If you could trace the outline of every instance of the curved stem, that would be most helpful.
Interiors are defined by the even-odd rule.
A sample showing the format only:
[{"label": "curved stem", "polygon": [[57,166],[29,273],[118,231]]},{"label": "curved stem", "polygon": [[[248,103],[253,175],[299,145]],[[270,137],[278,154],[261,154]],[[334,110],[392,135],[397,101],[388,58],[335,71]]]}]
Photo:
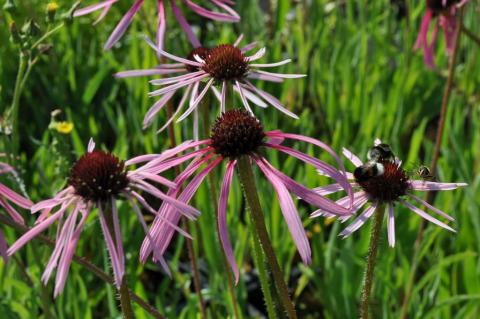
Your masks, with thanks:
[{"label": "curved stem", "polygon": [[[74,255],[72,260],[85,268],[102,280],[108,283],[113,286],[115,285],[114,278],[106,273],[100,268],[93,264],[86,258]],[[164,317],[151,305],[129,289],[128,290],[131,299],[152,316],[157,319],[164,319]],[[30,230],[30,228],[16,223],[12,220],[0,214],[0,222],[8,226],[9,226],[23,234]],[[34,238],[40,241],[54,249],[56,242],[43,235],[39,235]]]},{"label": "curved stem", "polygon": [[[459,22],[455,31],[455,39],[454,48],[449,63],[448,76],[446,85],[444,91],[440,112],[440,116],[438,124],[434,150],[430,169],[433,175],[436,170],[440,153],[441,144],[444,130],[449,99],[453,88],[453,83],[456,63],[462,30],[465,31],[462,27],[464,10],[462,6],[459,17]],[[421,221],[414,246],[414,250],[411,263],[412,267],[410,273],[406,286],[404,298],[402,304],[400,315],[400,319],[406,319],[408,307],[418,266],[420,248],[427,220],[421,218]],[[429,192],[426,199],[429,204],[433,202],[435,192]]]},{"label": "curved stem", "polygon": [[279,265],[272,245],[270,241],[264,219],[252,170],[251,164],[248,156],[243,156],[238,159],[238,169],[245,197],[249,207],[253,221],[254,227],[263,249],[269,266],[272,272],[273,277],[282,305],[290,319],[296,319],[297,317],[295,309],[288,292],[288,288],[284,280],[283,273]]},{"label": "curved stem", "polygon": [[367,267],[364,278],[361,298],[360,313],[360,317],[363,319],[368,319],[368,313],[369,303],[371,288],[373,283],[373,279],[374,271],[378,249],[379,237],[383,220],[384,213],[384,209],[383,205],[379,205],[375,212],[374,223],[372,228],[369,247],[367,261]]}]

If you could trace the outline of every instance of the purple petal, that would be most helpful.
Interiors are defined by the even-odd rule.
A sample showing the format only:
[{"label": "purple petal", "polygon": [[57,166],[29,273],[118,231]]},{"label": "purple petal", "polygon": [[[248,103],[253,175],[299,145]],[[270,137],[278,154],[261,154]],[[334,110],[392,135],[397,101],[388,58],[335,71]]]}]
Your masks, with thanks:
[{"label": "purple petal", "polygon": [[425,206],[427,208],[438,214],[443,217],[451,221],[454,221],[454,218],[445,213],[437,208],[431,205],[427,202],[412,194],[409,194],[408,196],[416,201],[420,204]]},{"label": "purple petal", "polygon": [[395,232],[394,215],[394,211],[393,204],[389,203],[391,204],[388,204],[388,215],[387,220],[388,236],[388,240],[390,248],[395,246]]},{"label": "purple petal", "polygon": [[143,129],[146,129],[152,122],[154,118],[157,114],[167,103],[172,97],[175,93],[176,91],[174,90],[164,95],[149,109],[145,115],[143,122]]},{"label": "purple petal", "polygon": [[7,202],[1,197],[0,198],[0,206],[4,208],[12,219],[17,223],[22,225],[24,224],[24,220],[22,216]]},{"label": "purple petal", "polygon": [[157,35],[156,33],[157,48],[162,49],[163,49],[164,45],[164,39],[166,28],[166,19],[164,5],[163,0],[157,0],[158,20]]},{"label": "purple petal", "polygon": [[160,75],[174,73],[182,72],[186,72],[186,68],[174,68],[176,69],[168,68],[153,68],[151,69],[130,70],[119,72],[113,75],[115,76],[113,77],[120,78],[134,77],[145,76]]},{"label": "purple petal", "polygon": [[399,201],[405,206],[423,218],[441,227],[451,231],[456,232],[454,229],[442,222],[433,217],[426,213],[422,210],[405,201],[401,199]]},{"label": "purple petal", "polygon": [[114,30],[107,41],[104,47],[104,50],[109,50],[123,35],[130,24],[133,18],[138,11],[142,5],[144,0],[136,0],[135,2],[129,10],[123,17]]},{"label": "purple petal", "polygon": [[107,0],[109,1],[104,1],[94,5],[88,6],[84,8],[75,10],[75,11],[73,14],[74,17],[78,17],[81,16],[86,15],[93,12],[110,6],[114,3],[118,1],[119,0]]},{"label": "purple petal", "polygon": [[26,209],[30,209],[33,204],[31,201],[14,192],[14,191],[4,185],[0,183],[0,196],[2,196],[19,206]]},{"label": "purple petal", "polygon": [[372,216],[376,209],[378,204],[375,202],[373,202],[370,207],[369,207],[356,219],[346,228],[338,235],[340,236],[347,237],[357,230]]},{"label": "purple petal", "polygon": [[419,180],[412,180],[414,181],[410,181],[411,186],[413,190],[422,191],[446,190],[453,190],[458,188],[467,186],[467,184],[465,183],[442,183],[434,182]]},{"label": "purple petal", "polygon": [[362,165],[363,165],[363,163],[357,156],[347,149],[345,148],[343,148],[342,151],[345,157],[351,162],[356,166],[354,167],[358,167]]},{"label": "purple petal", "polygon": [[200,42],[193,32],[192,28],[191,27],[188,23],[185,18],[182,14],[180,10],[175,3],[175,1],[171,0],[170,1],[171,7],[175,17],[178,22],[186,34],[188,39],[194,48],[202,47]]},{"label": "purple petal", "polygon": [[239,279],[239,272],[238,267],[235,260],[232,248],[230,241],[228,237],[228,230],[226,218],[226,213],[228,198],[229,193],[236,161],[228,162],[222,186],[220,197],[218,204],[218,225],[220,240],[225,254],[234,274],[235,280],[236,285]]},{"label": "purple petal", "polygon": [[184,3],[193,11],[202,16],[213,20],[224,22],[238,22],[240,19],[238,15],[237,16],[233,16],[223,13],[219,13],[208,10],[196,4],[189,0],[184,0]]},{"label": "purple petal", "polygon": [[114,242],[107,223],[106,218],[104,215],[103,209],[99,203],[98,207],[99,211],[99,217],[102,229],[106,243],[107,247],[111,260],[115,281],[117,288],[120,288],[122,282],[123,276],[122,268],[123,270],[122,262],[119,256],[118,257],[116,246]]},{"label": "purple petal", "polygon": [[270,182],[276,191],[282,213],[292,236],[294,242],[304,263],[309,265],[311,261],[311,249],[301,220],[286,186],[278,176],[273,171],[263,164],[261,160],[255,159],[258,165],[266,177]]}]

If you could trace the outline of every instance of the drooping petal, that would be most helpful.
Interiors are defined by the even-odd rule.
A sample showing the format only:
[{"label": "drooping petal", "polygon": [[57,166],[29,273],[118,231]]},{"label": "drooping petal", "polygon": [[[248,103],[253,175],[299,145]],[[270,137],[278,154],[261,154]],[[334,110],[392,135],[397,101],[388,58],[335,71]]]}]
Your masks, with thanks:
[{"label": "drooping petal", "polygon": [[340,236],[347,237],[357,230],[372,216],[375,211],[377,207],[377,202],[373,202],[370,207],[369,207],[356,219],[346,228],[338,235]]},{"label": "drooping petal", "polygon": [[285,185],[279,177],[270,169],[265,165],[259,159],[255,159],[256,163],[275,189],[282,213],[287,224],[289,231],[302,259],[305,264],[310,264],[311,260],[311,249],[301,220],[296,209],[292,199]]},{"label": "drooping petal", "polygon": [[104,46],[104,50],[108,50],[121,38],[132,21],[133,18],[143,4],[144,0],[136,0],[132,6],[123,17],[117,25]]},{"label": "drooping petal", "polygon": [[191,27],[188,23],[178,7],[177,6],[173,0],[170,0],[171,7],[175,17],[178,22],[186,34],[188,39],[194,48],[196,48],[201,47],[201,43],[195,35]]},{"label": "drooping petal", "polygon": [[347,149],[346,148],[342,148],[342,151],[345,157],[351,162],[356,166],[354,167],[358,167],[362,165],[363,165],[363,163],[357,156]]},{"label": "drooping petal", "polygon": [[73,14],[74,17],[78,17],[81,16],[86,15],[93,12],[110,6],[114,3],[118,1],[119,0],[109,0],[107,1],[103,1],[99,3],[79,9],[75,10]]},{"label": "drooping petal", "polygon": [[420,204],[431,210],[436,213],[445,218],[451,221],[452,221],[456,220],[454,218],[435,207],[431,205],[427,202],[412,194],[408,194],[408,196]]},{"label": "drooping petal", "polygon": [[445,183],[433,182],[421,180],[414,180],[409,182],[413,190],[422,191],[432,191],[449,190],[453,190],[458,188],[467,186],[467,184],[465,183]]},{"label": "drooping petal", "polygon": [[163,0],[157,0],[158,19],[158,23],[156,37],[157,46],[159,49],[163,49],[164,45],[164,39],[166,28],[166,20],[164,4]]},{"label": "drooping petal", "polygon": [[219,200],[218,205],[218,227],[220,240],[225,254],[234,274],[235,282],[237,285],[239,278],[239,272],[238,267],[235,260],[232,247],[230,241],[228,237],[228,229],[227,225],[226,216],[228,197],[235,167],[237,161],[228,162],[223,182]]},{"label": "drooping petal", "polygon": [[123,270],[122,262],[118,254],[115,243],[112,236],[110,229],[106,220],[106,217],[101,204],[98,204],[99,218],[104,237],[106,244],[110,257],[113,271],[115,280],[115,284],[119,289],[122,283],[123,275],[122,268]]},{"label": "drooping petal", "polygon": [[30,209],[33,204],[31,201],[18,194],[6,186],[0,183],[0,196],[2,196],[14,203],[20,207],[27,209]]},{"label": "drooping petal", "polygon": [[240,19],[238,15],[237,16],[233,16],[228,14],[215,12],[213,11],[208,10],[194,3],[190,0],[184,0],[184,3],[189,7],[196,13],[202,16],[213,20],[225,22],[238,22]]},{"label": "drooping petal", "polygon": [[405,206],[423,218],[441,227],[451,231],[456,232],[454,229],[442,222],[431,216],[427,213],[420,209],[405,201],[401,199],[398,200]]},{"label": "drooping petal", "polygon": [[395,229],[394,216],[394,212],[393,203],[392,205],[391,203],[387,205],[388,207],[387,225],[388,231],[388,240],[390,248],[395,246]]}]

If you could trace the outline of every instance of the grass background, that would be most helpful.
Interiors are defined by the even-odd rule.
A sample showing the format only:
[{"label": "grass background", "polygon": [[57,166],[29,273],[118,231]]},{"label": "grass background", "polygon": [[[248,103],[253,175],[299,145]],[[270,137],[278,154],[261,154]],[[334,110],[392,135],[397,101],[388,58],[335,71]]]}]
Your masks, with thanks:
[{"label": "grass background", "polygon": [[[284,72],[308,74],[305,79],[287,80],[283,84],[257,83],[302,117],[295,122],[271,108],[256,111],[266,128],[312,136],[330,144],[339,152],[345,146],[364,157],[375,136],[388,142],[408,168],[430,163],[448,63],[442,38],[436,46],[438,71],[427,70],[420,55],[412,50],[425,5],[410,0],[352,1],[268,1],[239,0],[236,8],[243,20],[235,25],[213,23],[191,14],[187,15],[205,45],[231,42],[242,32],[247,41],[257,41],[268,49],[264,61],[274,62],[290,56],[295,62],[278,69]],[[84,151],[89,138],[93,137],[101,147],[123,158],[164,150],[171,146],[165,134],[154,134],[165,120],[163,112],[151,129],[141,130],[142,117],[153,102],[146,94],[150,89],[147,78],[116,80],[111,75],[122,70],[153,67],[158,61],[141,37],[145,34],[152,36],[156,23],[154,1],[147,1],[120,44],[107,53],[101,49],[109,34],[129,5],[129,1],[120,1],[102,23],[93,28],[94,16],[75,19],[46,41],[53,47],[40,57],[27,80],[20,102],[21,152],[15,163],[26,191],[34,202],[50,197],[64,186],[70,165]],[[408,309],[408,318],[477,318],[480,313],[480,190],[480,71],[479,46],[463,35],[461,42],[437,175],[439,181],[464,181],[470,185],[465,189],[438,194],[434,205],[455,217],[457,235],[428,224],[420,251],[420,263]],[[312,207],[298,204],[312,246],[313,262],[309,268],[301,264],[270,186],[258,177],[266,221],[278,258],[287,276],[301,318],[355,318],[369,239],[369,223],[350,238],[342,241],[337,235],[344,226],[324,219],[307,219]],[[178,235],[167,255],[174,277],[169,279],[152,262],[142,266],[138,261],[138,250],[143,238],[142,229],[126,204],[120,207],[130,287],[170,318],[195,318],[199,316],[184,240]],[[399,314],[411,268],[414,243],[421,219],[406,209],[396,207],[396,248],[390,249],[383,228],[372,296],[373,318],[397,318]],[[40,276],[52,250],[39,244],[29,244],[17,254],[19,263],[0,264],[0,313],[2,318],[42,318]],[[204,298],[208,301],[210,318],[227,318],[233,313],[215,232],[215,209],[205,184],[195,197],[194,204],[203,212],[194,229],[194,245],[200,261]],[[114,290],[74,263],[64,293],[50,305],[58,318],[120,318]],[[242,273],[236,292],[244,318],[253,317],[262,309],[262,301],[251,259],[251,246],[240,188],[235,176],[234,192],[230,197],[228,216],[229,232]],[[44,33],[48,27],[45,21],[45,1],[33,0],[19,4],[15,14],[0,13],[0,110],[3,114],[11,104],[18,63],[18,47],[9,41],[8,25],[12,18],[20,26],[30,18],[35,19]],[[76,251],[111,273],[96,214],[91,215]],[[311,168],[272,152],[267,155],[275,166],[311,187],[327,183]],[[169,52],[185,56],[191,49],[167,7],[168,21],[166,44]],[[72,134],[62,135],[48,127],[53,109],[61,109],[63,118],[74,123]],[[471,1],[465,12],[465,26],[480,35],[478,1]],[[177,141],[192,137],[190,122],[174,127]],[[6,150],[11,142],[2,119],[0,145]],[[298,142],[295,147],[327,160],[325,155]],[[205,107],[210,122],[217,114],[219,105]],[[19,235],[3,225],[9,244]],[[60,12],[66,12],[74,1],[59,1]],[[22,186],[2,176],[2,181],[18,190]],[[148,318],[147,314],[135,305],[136,318]],[[31,282],[24,277],[20,265],[24,265]],[[30,226],[35,219],[23,212]],[[217,190],[222,182],[216,171]],[[52,295],[51,283],[47,291]]]}]

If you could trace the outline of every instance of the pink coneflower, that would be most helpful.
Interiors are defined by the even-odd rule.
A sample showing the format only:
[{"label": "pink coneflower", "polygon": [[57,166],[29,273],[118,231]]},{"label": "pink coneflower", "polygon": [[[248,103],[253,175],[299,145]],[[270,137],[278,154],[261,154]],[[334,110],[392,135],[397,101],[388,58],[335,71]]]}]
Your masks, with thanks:
[{"label": "pink coneflower", "polygon": [[[365,164],[355,155],[348,150],[344,148],[343,153],[357,168],[353,174],[348,174],[353,188],[359,190],[354,193],[352,215],[369,202],[369,207],[345,229],[339,234],[345,238],[361,227],[373,214],[379,205],[386,205],[388,212],[387,224],[389,245],[394,248],[395,242],[394,209],[396,204],[401,204],[423,218],[445,229],[455,232],[451,227],[433,217],[417,207],[406,201],[407,198],[426,207],[435,213],[451,221],[455,219],[413,194],[412,191],[428,191],[451,190],[468,185],[464,183],[441,183],[424,180],[413,180],[405,170],[401,168],[401,161],[397,158],[393,157],[389,159],[382,158],[377,162],[370,161]],[[342,189],[338,183],[314,189],[318,194],[325,195],[337,192]],[[335,216],[323,210],[317,210],[310,217],[324,216],[329,217]],[[340,205],[345,205],[350,198],[346,197],[336,201]],[[377,139],[374,146],[387,146]],[[343,223],[354,215],[339,218]],[[319,174],[324,174],[320,169]]]},{"label": "pink coneflower", "polygon": [[[342,216],[350,213],[349,209],[339,205],[315,193],[274,168],[266,159],[264,153],[266,149],[276,150],[301,160],[325,171],[327,175],[335,180],[351,194],[351,188],[347,181],[342,163],[334,151],[327,145],[315,139],[300,135],[284,133],[280,131],[273,131],[265,132],[260,122],[248,112],[240,110],[229,110],[216,120],[209,139],[197,142],[192,146],[203,146],[178,158],[193,158],[192,162],[174,181],[180,186],[190,177],[194,176],[182,192],[179,188],[170,190],[168,195],[177,197],[182,202],[188,203],[206,176],[215,168],[224,163],[226,167],[218,205],[218,227],[222,246],[238,282],[239,273],[227,233],[226,214],[228,197],[237,161],[241,156],[246,156],[259,167],[261,171],[273,187],[277,195],[283,215],[296,246],[303,261],[308,264],[311,260],[311,252],[309,243],[300,218],[289,191],[309,203],[321,208],[333,214]],[[160,258],[167,248],[172,238],[174,231],[169,225],[178,223],[182,214],[166,202],[160,208],[149,232],[151,240],[144,240],[141,249],[140,258],[143,263],[153,251],[154,260]],[[284,139],[298,140],[309,143],[321,148],[334,157],[340,167],[340,171],[328,164],[299,151],[286,146],[281,145]],[[195,171],[204,166],[194,177]]]},{"label": "pink coneflower", "polygon": [[[120,287],[124,273],[124,256],[116,200],[123,196],[128,200],[147,234],[148,230],[136,201],[150,212],[157,213],[137,191],[145,192],[181,210],[184,215],[192,219],[196,218],[200,212],[190,206],[161,192],[152,182],[164,185],[171,188],[177,185],[157,174],[170,168],[170,160],[177,152],[181,152],[190,142],[185,143],[165,153],[139,156],[124,162],[113,155],[100,150],[94,150],[95,144],[91,139],[88,147],[88,151],[72,166],[68,180],[68,186],[52,198],[36,204],[31,208],[32,213],[42,211],[35,226],[14,243],[8,250],[8,255],[11,255],[40,233],[52,225],[55,221],[59,222],[56,238],[56,245],[41,280],[46,284],[57,266],[56,281],[54,295],[57,296],[63,289],[75,249],[86,220],[94,208],[98,208],[100,222],[112,264],[116,285]],[[125,167],[142,162],[148,163],[134,170],[129,171]],[[189,236],[176,226],[171,224],[171,228]],[[55,207],[59,207],[54,213],[50,214]]]},{"label": "pink coneflower", "polygon": [[[0,205],[16,223],[23,225],[24,221],[21,215],[17,211],[9,202],[10,202],[21,208],[29,209],[33,204],[30,200],[23,197],[1,183],[0,184]],[[7,244],[3,233],[0,229],[0,254],[3,258],[6,263],[7,260]],[[5,163],[0,163],[0,175],[11,172],[11,174],[15,172],[13,168],[9,165]]]},{"label": "pink coneflower", "polygon": [[[199,47],[200,43],[196,36],[177,5],[178,0],[156,0],[157,8],[158,12],[158,23],[156,39],[158,49],[163,49],[165,32],[166,32],[165,2],[169,2],[173,13],[176,19],[186,34],[189,40],[194,47]],[[206,1],[214,7],[224,12],[218,12],[209,10],[201,6],[190,0],[181,0],[188,8],[199,15],[213,20],[227,22],[238,22],[241,17],[231,8],[236,2],[229,0],[210,0]],[[132,6],[129,10],[123,17],[114,30],[105,44],[104,49],[108,50],[121,38],[132,21],[135,15],[143,5],[144,0],[135,0]],[[94,24],[100,22],[106,15],[111,8],[119,0],[108,0],[74,11],[74,17],[86,15],[101,10],[100,15]]]},{"label": "pink coneflower", "polygon": [[[457,25],[456,16],[457,10],[469,0],[426,0],[427,7],[426,12],[422,20],[420,29],[414,48],[416,50],[422,48],[424,56],[424,60],[426,65],[431,68],[435,68],[434,57],[434,47],[438,34],[438,30],[439,26],[443,28],[446,45],[447,53],[451,54],[453,50],[456,25]],[[429,41],[428,36],[429,28],[432,20],[436,19],[430,41]]]},{"label": "pink coneflower", "polygon": [[[300,78],[306,76],[302,74],[285,74],[268,72],[260,69],[284,65],[292,61],[288,59],[276,63],[264,64],[253,62],[263,57],[266,51],[263,47],[254,54],[247,57],[246,53],[254,47],[256,43],[251,43],[242,48],[237,48],[243,37],[241,36],[232,44],[222,44],[212,48],[199,47],[191,51],[185,59],[156,48],[150,40],[146,40],[157,52],[177,62],[172,64],[163,64],[153,69],[124,71],[116,74],[117,78],[178,73],[183,75],[149,81],[151,84],[165,86],[148,94],[152,97],[157,96],[162,96],[148,111],[144,118],[143,124],[144,128],[148,127],[152,122],[155,116],[179,90],[183,90],[182,97],[173,115],[158,132],[163,130],[178,116],[177,123],[183,120],[193,112],[197,112],[199,104],[210,88],[220,102],[220,113],[225,111],[227,91],[231,88],[238,93],[246,110],[253,114],[249,101],[258,106],[264,108],[270,105],[291,117],[298,119],[296,115],[285,108],[279,100],[270,94],[254,86],[249,80],[258,79],[275,82],[281,82],[286,78]],[[198,114],[194,123],[194,132],[198,131]],[[181,114],[186,104],[188,99],[188,108]]]}]

